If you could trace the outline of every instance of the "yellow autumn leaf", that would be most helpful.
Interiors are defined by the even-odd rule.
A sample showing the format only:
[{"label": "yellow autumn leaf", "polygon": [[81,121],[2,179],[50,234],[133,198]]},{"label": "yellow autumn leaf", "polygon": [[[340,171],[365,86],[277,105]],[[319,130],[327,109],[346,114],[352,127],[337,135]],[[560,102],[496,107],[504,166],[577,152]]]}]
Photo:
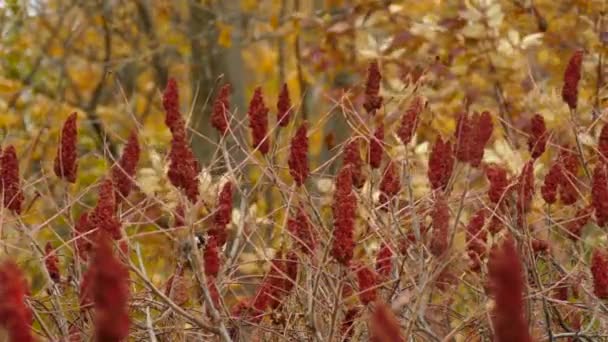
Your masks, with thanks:
[{"label": "yellow autumn leaf", "polygon": [[232,45],[232,26],[229,25],[225,23],[219,22],[218,21],[217,25],[219,33],[218,36],[218,44],[223,47],[228,48]]}]

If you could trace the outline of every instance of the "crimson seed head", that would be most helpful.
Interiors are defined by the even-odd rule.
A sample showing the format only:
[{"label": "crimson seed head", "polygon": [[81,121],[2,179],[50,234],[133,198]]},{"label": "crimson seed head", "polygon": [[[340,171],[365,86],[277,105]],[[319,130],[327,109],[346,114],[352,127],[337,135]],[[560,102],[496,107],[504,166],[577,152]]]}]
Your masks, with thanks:
[{"label": "crimson seed head", "polygon": [[163,107],[165,111],[166,115],[165,120],[165,124],[174,135],[176,131],[180,131],[184,130],[185,123],[183,119],[179,110],[179,96],[178,85],[175,79],[170,78],[166,86],[165,90],[163,94]]},{"label": "crimson seed head", "polygon": [[381,204],[383,205],[389,202],[394,197],[398,194],[401,186],[400,181],[400,177],[398,172],[397,167],[394,162],[390,161],[387,165],[384,171],[380,185],[380,190],[381,194],[380,199]]},{"label": "crimson seed head", "polygon": [[223,186],[218,196],[216,207],[216,211],[213,217],[213,226],[208,235],[215,237],[218,246],[222,246],[226,243],[227,237],[227,225],[231,223],[232,211],[232,207],[233,187],[232,182],[228,181]]},{"label": "crimson seed head", "polygon": [[119,200],[123,197],[127,197],[134,186],[135,185],[134,178],[140,156],[140,148],[136,131],[132,131],[130,135],[121,157],[117,164],[113,165],[111,172],[112,179],[118,191],[122,197],[117,196],[116,200]]},{"label": "crimson seed head", "polygon": [[211,123],[214,128],[216,128],[220,135],[224,135],[228,132],[229,124],[229,120],[228,116],[229,112],[229,99],[231,91],[231,87],[230,84],[225,84],[220,90],[214,102],[213,107],[213,112],[211,118]]},{"label": "crimson seed head", "polygon": [[467,234],[466,237],[467,248],[470,257],[474,253],[478,258],[484,255],[486,251],[486,240],[487,234],[485,230],[483,229],[485,224],[486,209],[484,208],[477,211],[471,219],[466,229]]},{"label": "crimson seed head", "polygon": [[495,333],[494,340],[497,342],[509,342],[513,341],[530,342],[533,340],[529,333],[529,329],[525,315],[525,304],[523,294],[525,285],[523,275],[523,269],[519,255],[512,237],[510,237],[500,245],[494,248],[491,252],[488,267],[488,274],[491,290],[495,303],[491,318]]},{"label": "crimson seed head", "polygon": [[287,255],[285,262],[285,272],[287,276],[285,280],[284,289],[288,294],[291,290],[297,283],[298,267],[299,261],[298,257],[296,253],[290,250]]},{"label": "crimson seed head", "polygon": [[88,255],[92,247],[91,241],[92,237],[92,234],[84,235],[94,228],[89,221],[89,213],[87,212],[82,213],[77,222],[73,233],[74,239],[75,248],[77,253],[82,260],[86,262],[88,259]]},{"label": "crimson seed head", "polygon": [[334,194],[334,201],[332,207],[334,220],[333,243],[331,252],[333,257],[344,266],[348,266],[353,256],[354,250],[354,233],[357,204],[356,196],[352,192],[352,176],[350,166],[347,165],[342,167],[337,177],[336,184],[336,190]]},{"label": "crimson seed head", "polygon": [[541,187],[541,194],[544,200],[548,204],[554,204],[557,199],[557,195],[558,187],[562,180],[563,174],[560,165],[556,163],[554,163],[549,170],[544,179],[544,183]]},{"label": "crimson seed head", "polygon": [[533,161],[528,161],[524,166],[519,177],[517,187],[518,194],[517,201],[518,210],[521,215],[527,213],[530,207],[534,193],[534,176],[533,172],[534,170]]},{"label": "crimson seed head", "polygon": [[383,243],[380,248],[376,257],[376,272],[383,277],[389,277],[392,270],[392,264],[393,252],[388,244]]},{"label": "crimson seed head", "polygon": [[365,98],[364,107],[368,113],[373,115],[381,106],[383,100],[381,96],[379,96],[380,84],[382,77],[380,73],[379,68],[377,61],[372,61],[369,65],[368,70],[368,74],[365,91]]},{"label": "crimson seed head", "polygon": [[199,193],[199,186],[198,173],[201,171],[199,165],[191,149],[186,140],[185,135],[179,134],[174,134],[171,144],[171,149],[169,155],[169,159],[170,163],[167,175],[172,185],[183,190],[191,203],[196,203]]},{"label": "crimson seed head", "polygon": [[255,90],[249,105],[248,115],[249,119],[249,126],[251,130],[253,149],[258,149],[263,154],[268,153],[270,144],[267,136],[268,132],[268,113],[269,109],[265,106],[261,87],[257,87]]},{"label": "crimson seed head", "polygon": [[34,338],[31,332],[32,314],[25,302],[29,292],[25,278],[17,265],[11,261],[5,261],[0,264],[0,327],[8,333],[9,341],[16,342],[33,342]]},{"label": "crimson seed head", "polygon": [[128,305],[130,295],[129,292],[129,274],[123,263],[114,256],[110,236],[102,232],[95,249],[95,256],[88,272],[92,272],[92,289],[95,311],[95,333],[97,341],[119,341],[124,339],[128,336],[130,323]]},{"label": "crimson seed head", "polygon": [[493,124],[491,116],[489,112],[485,111],[482,114],[476,113],[470,117],[466,112],[460,112],[458,119],[455,133],[456,141],[456,157],[459,161],[468,162],[474,167],[478,167],[483,159],[484,149],[492,134],[493,128]]},{"label": "crimson seed head", "polygon": [[380,302],[376,302],[370,318],[370,342],[405,342],[406,340],[402,333],[402,330],[396,316],[395,315],[387,304]]},{"label": "crimson seed head", "polygon": [[77,114],[75,111],[66,119],[61,132],[59,145],[57,149],[57,154],[54,161],[54,171],[57,177],[65,179],[68,183],[75,183],[78,166],[76,149],[77,139]]},{"label": "crimson seed head", "polygon": [[15,148],[11,145],[10,145],[4,149],[0,158],[0,190],[3,197],[3,203],[4,207],[17,214],[21,213],[22,204],[24,200],[24,196],[21,189],[19,174],[19,164],[18,162]]},{"label": "crimson seed head", "polygon": [[176,187],[185,191],[187,197],[192,203],[196,202],[199,193],[198,184],[198,174],[200,171],[200,167],[188,143],[187,139],[185,122],[182,117],[179,109],[178,90],[176,80],[170,79],[163,97],[163,104],[166,114],[165,122],[172,134],[171,147],[169,155],[169,159],[170,163],[167,175],[171,183]]},{"label": "crimson seed head", "polygon": [[454,165],[454,160],[451,142],[447,140],[444,142],[441,137],[437,137],[429,156],[427,176],[433,190],[439,190],[437,189],[445,190],[451,177]]},{"label": "crimson seed head", "polygon": [[508,192],[510,182],[508,178],[507,171],[502,167],[495,164],[491,164],[486,167],[486,176],[490,184],[488,192],[488,196],[491,202],[497,204],[501,202],[506,196],[507,190]]},{"label": "crimson seed head", "polygon": [[297,130],[291,141],[290,153],[288,161],[289,171],[297,186],[301,186],[307,178],[309,173],[308,161],[307,157],[308,151],[308,143],[306,123],[303,123]]},{"label": "crimson seed head", "polygon": [[291,106],[291,102],[289,94],[289,90],[286,83],[282,85],[281,91],[278,98],[277,105],[277,122],[279,126],[284,127],[288,125],[290,117]]},{"label": "crimson seed head", "polygon": [[592,188],[591,192],[592,198],[592,205],[595,211],[595,215],[598,226],[603,227],[608,223],[608,171],[604,163],[599,163],[595,168],[592,180]]},{"label": "crimson seed head", "polygon": [[475,113],[473,117],[474,123],[473,132],[474,136],[471,142],[472,146],[469,148],[470,154],[470,162],[472,167],[478,167],[483,159],[484,149],[492,134],[493,130],[493,124],[491,116],[489,112],[485,111],[480,114]]},{"label": "crimson seed head", "polygon": [[591,271],[593,278],[594,292],[597,297],[601,299],[608,299],[608,253],[600,249],[596,249],[593,253],[591,263]]},{"label": "crimson seed head", "polygon": [[603,126],[599,137],[598,146],[598,150],[600,154],[600,155],[603,159],[603,162],[608,162],[608,123]]},{"label": "crimson seed head", "polygon": [[98,232],[103,231],[109,234],[116,240],[120,239],[122,235],[120,222],[116,216],[116,208],[115,193],[112,181],[109,179],[105,179],[99,187],[97,204],[88,219],[93,228],[97,228]]},{"label": "crimson seed head", "polygon": [[543,154],[545,150],[548,137],[548,134],[543,116],[539,114],[535,114],[530,122],[530,133],[528,139],[528,148],[531,154],[531,157],[535,159],[539,157]]},{"label": "crimson seed head", "polygon": [[355,269],[357,276],[359,292],[359,298],[362,303],[366,305],[376,300],[377,296],[377,286],[378,281],[376,273],[368,267],[363,265],[360,265]]},{"label": "crimson seed head", "polygon": [[371,168],[376,169],[380,167],[382,161],[384,149],[383,147],[384,141],[384,126],[383,122],[380,122],[375,131],[373,137],[370,138],[369,147],[369,151],[368,155],[369,161]]},{"label": "crimson seed head", "polygon": [[414,134],[418,124],[420,114],[424,108],[424,100],[420,97],[415,97],[410,104],[410,105],[406,112],[402,116],[400,125],[397,131],[398,136],[404,145],[407,145],[411,140]]},{"label": "crimson seed head", "polygon": [[593,212],[593,206],[587,206],[577,211],[574,218],[573,218],[567,223],[566,228],[569,238],[574,241],[578,241],[582,235],[582,231],[584,227],[589,221]]},{"label": "crimson seed head", "polygon": [[352,182],[355,187],[360,188],[365,184],[365,178],[362,172],[363,161],[360,154],[359,143],[360,139],[356,138],[352,138],[346,145],[344,149],[344,156],[343,165],[350,165],[352,175],[353,179]]},{"label": "crimson seed head", "polygon": [[206,242],[203,254],[204,264],[204,271],[206,276],[218,277],[217,276],[220,266],[220,258],[219,254],[218,245],[214,236],[210,236]]},{"label": "crimson seed head", "polygon": [[580,80],[581,76],[581,69],[583,57],[583,50],[577,50],[572,56],[569,61],[564,73],[564,76],[562,92],[562,98],[568,105],[570,109],[576,109],[577,105],[578,95],[578,84]]},{"label": "crimson seed head", "polygon": [[45,266],[50,277],[55,283],[59,283],[60,281],[59,261],[50,242],[45,245]]},{"label": "crimson seed head", "polygon": [[433,233],[431,241],[430,250],[433,254],[438,257],[445,253],[448,247],[449,223],[450,218],[449,209],[446,200],[442,194],[438,194],[435,200],[433,210],[431,214],[432,220]]},{"label": "crimson seed head", "polygon": [[354,332],[353,326],[355,321],[361,310],[357,307],[354,307],[347,310],[344,315],[343,321],[342,321],[340,330],[341,332],[342,342],[349,342]]},{"label": "crimson seed head", "polygon": [[559,195],[563,204],[570,205],[576,203],[579,197],[579,192],[575,183],[578,181],[578,172],[581,165],[578,155],[574,151],[567,147],[566,147],[561,150],[559,159],[562,175],[561,182],[559,188]]},{"label": "crimson seed head", "polygon": [[532,249],[535,254],[538,254],[546,252],[549,250],[549,244],[547,241],[539,239],[533,239],[531,242]]},{"label": "crimson seed head", "polygon": [[456,158],[460,161],[465,163],[470,160],[471,151],[471,147],[473,143],[473,135],[474,125],[468,114],[465,112],[459,112],[457,120],[455,134],[456,143],[455,148],[455,152]]},{"label": "crimson seed head", "polygon": [[313,254],[316,248],[317,242],[317,235],[309,219],[304,210],[300,207],[298,207],[295,216],[289,218],[287,223],[288,229],[293,235],[297,242],[300,248],[304,253],[309,255]]},{"label": "crimson seed head", "polygon": [[278,307],[288,293],[288,289],[292,285],[292,280],[285,278],[288,274],[287,265],[285,261],[279,258],[276,258],[272,260],[270,269],[259,289],[253,302],[253,307],[258,313],[258,315],[264,312],[267,308],[274,309]]}]

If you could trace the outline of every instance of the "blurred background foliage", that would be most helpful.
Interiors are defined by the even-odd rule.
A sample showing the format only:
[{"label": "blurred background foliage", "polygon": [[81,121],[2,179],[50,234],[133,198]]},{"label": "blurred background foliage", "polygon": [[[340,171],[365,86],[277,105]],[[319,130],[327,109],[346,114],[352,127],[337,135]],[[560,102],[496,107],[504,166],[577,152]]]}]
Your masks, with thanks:
[{"label": "blurred background foliage", "polygon": [[[21,218],[29,225],[51,225],[54,232],[68,240],[68,231],[80,209],[65,216],[54,214],[66,204],[35,198],[69,198],[70,190],[83,209],[94,203],[95,191],[83,191],[106,173],[132,129],[137,129],[145,149],[137,182],[145,194],[162,192],[168,181],[161,179],[170,135],[165,126],[160,94],[170,76],[179,81],[182,112],[189,117],[194,151],[203,165],[208,165],[216,148],[217,134],[209,123],[210,104],[221,84],[230,83],[233,89],[232,108],[237,118],[243,121],[253,89],[260,84],[271,112],[271,128],[275,121],[276,98],[283,83],[288,84],[298,116],[310,122],[312,169],[339,155],[341,143],[357,130],[366,131],[362,120],[343,120],[362,115],[364,77],[369,60],[378,59],[383,74],[382,93],[386,101],[381,114],[389,125],[396,123],[414,91],[425,96],[429,103],[417,135],[413,152],[425,157],[436,132],[447,135],[454,131],[456,113],[461,110],[491,110],[498,128],[486,155],[486,162],[500,162],[516,175],[528,157],[524,149],[529,114],[541,112],[553,134],[552,144],[573,140],[569,111],[560,94],[563,72],[569,56],[577,49],[586,50],[577,121],[589,124],[581,136],[582,143],[593,146],[598,125],[592,125],[606,107],[608,91],[605,61],[608,51],[608,6],[605,0],[433,0],[418,1],[362,0],[193,0],[157,1],[0,0],[0,142],[17,146],[26,193],[32,207]],[[77,187],[67,189],[51,175],[60,126],[71,111],[79,112],[79,141],[80,169]],[[155,255],[170,255],[172,250],[157,233],[159,241]],[[389,143],[393,157],[403,153],[403,145]],[[156,220],[164,210],[150,205],[149,215]],[[213,197],[216,189],[209,181],[202,186]],[[419,172],[414,184],[426,184],[425,173]],[[321,193],[332,183],[317,183]],[[282,133],[284,145],[293,128]],[[130,222],[145,221],[139,217],[129,217]],[[330,173],[321,166],[317,173]],[[362,127],[346,123],[360,122]],[[45,188],[49,194],[37,193]]]}]

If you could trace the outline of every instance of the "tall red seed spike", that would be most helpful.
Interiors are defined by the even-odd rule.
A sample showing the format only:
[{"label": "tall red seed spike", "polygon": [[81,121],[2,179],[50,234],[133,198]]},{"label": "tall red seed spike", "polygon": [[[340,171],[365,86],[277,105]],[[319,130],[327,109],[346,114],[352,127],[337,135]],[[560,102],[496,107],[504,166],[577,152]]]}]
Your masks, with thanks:
[{"label": "tall red seed spike", "polygon": [[304,210],[300,207],[298,207],[295,216],[289,218],[287,223],[288,229],[295,238],[300,250],[306,254],[310,255],[314,254],[317,244],[317,234]]},{"label": "tall red seed spike", "polygon": [[548,138],[548,134],[543,116],[539,114],[535,114],[530,121],[530,133],[527,141],[529,150],[533,159],[539,158],[545,151]]},{"label": "tall red seed spike", "polygon": [[230,84],[225,84],[220,90],[214,102],[213,107],[213,112],[211,118],[211,123],[214,128],[218,131],[220,135],[224,135],[228,132],[229,124],[229,109],[230,107],[229,98],[231,94],[231,88]]},{"label": "tall red seed spike", "polygon": [[307,156],[308,152],[307,124],[305,122],[300,125],[291,141],[290,153],[288,161],[289,171],[297,186],[302,186],[306,180],[309,174],[308,160]]},{"label": "tall red seed spike", "polygon": [[182,130],[185,135],[185,122],[183,119],[179,110],[179,93],[177,81],[173,78],[170,78],[167,84],[163,94],[163,100],[162,104],[166,114],[165,119],[165,124],[173,134]]},{"label": "tall red seed spike", "polygon": [[44,260],[46,269],[50,277],[55,283],[60,283],[61,279],[59,267],[59,261],[50,242],[45,245],[45,256]]},{"label": "tall red seed spike", "polygon": [[396,165],[393,161],[389,161],[383,173],[379,188],[381,193],[380,196],[380,202],[384,209],[388,209],[388,206],[383,206],[390,202],[392,198],[398,195],[401,186],[399,173]]},{"label": "tall red seed spike", "polygon": [[350,166],[347,165],[342,167],[337,177],[336,184],[336,190],[334,194],[334,199],[332,207],[334,220],[333,241],[331,253],[334,258],[341,264],[345,266],[349,265],[354,253],[354,234],[357,204],[357,200],[355,196],[352,192],[352,176]]},{"label": "tall red seed spike", "polygon": [[563,176],[561,168],[558,163],[554,163],[550,168],[548,172],[545,176],[543,185],[541,187],[541,194],[544,201],[548,204],[553,204],[557,201],[557,197],[558,187],[562,180]]},{"label": "tall red seed spike", "polygon": [[468,251],[471,251],[480,256],[484,255],[486,251],[486,245],[487,232],[483,229],[485,224],[486,213],[486,209],[482,208],[475,213],[469,222],[466,229],[466,239],[467,247]]},{"label": "tall red seed spike", "polygon": [[88,216],[88,220],[92,227],[98,229],[98,232],[103,231],[109,234],[114,240],[118,240],[122,237],[121,224],[116,215],[116,206],[115,193],[112,181],[108,178],[103,181],[99,187],[97,204],[90,215]]},{"label": "tall red seed spike", "polygon": [[223,246],[227,240],[227,225],[231,224],[233,206],[232,202],[233,192],[233,187],[232,182],[228,181],[223,186],[218,196],[216,207],[216,211],[213,217],[213,226],[209,232],[209,235],[215,237],[218,246]]},{"label": "tall red seed spike", "polygon": [[382,105],[383,98],[379,95],[380,87],[380,83],[382,78],[377,61],[373,60],[375,61],[370,62],[368,69],[368,75],[366,83],[365,94],[365,101],[363,105],[366,110],[369,114],[374,115],[375,113]]},{"label": "tall red seed spike", "polygon": [[450,217],[449,208],[446,199],[442,194],[438,194],[435,200],[431,215],[432,221],[433,233],[430,246],[431,253],[437,257],[441,256],[447,251],[449,235],[449,223]]},{"label": "tall red seed spike", "polygon": [[447,187],[453,171],[454,163],[454,159],[451,142],[447,139],[445,143],[439,135],[435,142],[429,156],[427,176],[433,190],[439,190],[437,189],[445,190]]},{"label": "tall red seed spike", "polygon": [[128,337],[130,324],[129,310],[129,272],[121,261],[115,257],[111,241],[110,236],[105,233],[101,233],[95,248],[95,255],[92,264],[89,269],[92,274],[92,292],[94,301],[95,315],[95,336],[97,341],[120,341]]},{"label": "tall red seed spike", "polygon": [[179,111],[179,102],[177,82],[170,78],[163,96],[163,104],[166,114],[165,123],[172,133],[171,148],[169,154],[169,168],[167,175],[172,185],[184,191],[187,197],[192,203],[196,202],[199,194],[198,183],[198,174],[200,171],[200,166],[197,161],[187,140],[186,125]]},{"label": "tall red seed spike", "polygon": [[20,214],[24,198],[21,188],[19,173],[19,164],[14,146],[10,145],[4,149],[0,158],[0,189],[2,192],[4,207],[16,214]]},{"label": "tall red seed spike", "polygon": [[473,117],[474,121],[472,131],[474,135],[468,142],[472,145],[468,147],[469,159],[471,166],[476,167],[480,165],[483,158],[485,147],[492,135],[493,129],[493,124],[491,116],[487,110],[479,114],[476,113]]},{"label": "tall red seed spike", "polygon": [[389,277],[392,271],[392,259],[394,254],[391,248],[387,243],[383,243],[380,248],[377,254],[376,259],[376,270],[380,276],[385,277],[385,278]]},{"label": "tall red seed spike", "polygon": [[111,176],[116,188],[121,196],[117,196],[115,200],[119,201],[122,197],[127,197],[135,185],[134,179],[137,169],[137,165],[139,161],[141,152],[136,131],[132,131],[124,148],[120,159],[117,164],[113,165],[111,171]]},{"label": "tall red seed spike", "polygon": [[210,236],[205,245],[204,252],[203,250],[204,271],[206,276],[217,277],[220,267],[220,258],[219,254],[218,245],[214,236]]},{"label": "tall red seed spike", "polygon": [[605,163],[599,163],[595,168],[592,180],[592,188],[591,192],[592,198],[592,205],[595,211],[595,215],[598,226],[605,227],[608,222],[608,171]]},{"label": "tall red seed spike", "polygon": [[466,112],[459,112],[457,120],[455,134],[456,143],[455,148],[456,159],[464,163],[469,162],[471,159],[472,151],[470,150],[474,136],[474,126],[472,121],[469,116]]},{"label": "tall red seed spike", "polygon": [[373,137],[370,138],[369,147],[369,151],[368,155],[370,167],[377,170],[380,167],[382,160],[384,152],[384,146],[383,148],[384,140],[384,126],[383,122],[380,122],[375,131]]},{"label": "tall red seed spike", "polygon": [[581,70],[584,51],[582,50],[577,50],[572,56],[569,61],[564,73],[563,85],[562,92],[562,98],[568,105],[570,109],[577,109],[578,91],[578,84],[580,80],[581,76]]},{"label": "tall red seed spike", "polygon": [[172,185],[184,191],[188,200],[192,203],[196,203],[199,193],[199,182],[198,175],[200,171],[198,162],[197,162],[191,149],[186,140],[185,135],[179,134],[175,134],[171,142],[171,149],[169,155],[169,159],[170,163],[167,175]]},{"label": "tall red seed spike", "polygon": [[353,179],[353,185],[357,188],[362,188],[365,182],[365,178],[362,171],[363,161],[361,157],[359,144],[360,138],[352,138],[346,145],[344,149],[344,158],[343,165],[350,165],[352,175]]},{"label": "tall red seed spike", "polygon": [[603,162],[608,162],[608,123],[603,126],[599,137],[598,146],[598,150],[599,152]]},{"label": "tall red seed spike", "polygon": [[370,318],[370,342],[405,342],[406,340],[402,332],[399,322],[397,318],[391,309],[387,304],[378,301],[374,306],[374,308]]},{"label": "tall red seed spike", "polygon": [[354,332],[353,326],[361,310],[357,306],[349,309],[345,312],[344,317],[341,323],[340,329],[341,335],[341,341],[346,342],[350,341]]},{"label": "tall red seed spike", "polygon": [[594,292],[597,297],[601,299],[608,299],[608,254],[605,250],[596,249],[593,253],[591,263],[591,271],[593,278]]},{"label": "tall red seed spike", "polygon": [[87,311],[88,309],[92,308],[94,300],[93,297],[93,285],[95,273],[94,265],[89,265],[87,272],[83,274],[80,280],[79,291],[79,304],[81,312]]},{"label": "tall red seed spike", "polygon": [[560,180],[559,193],[562,203],[566,205],[571,205],[577,202],[577,201],[580,196],[576,184],[578,177],[578,172],[581,165],[577,154],[567,147],[561,150],[559,159],[562,175]]},{"label": "tall red seed spike", "polygon": [[78,168],[77,153],[77,113],[73,112],[66,120],[63,126],[60,136],[60,141],[57,149],[57,153],[54,162],[54,171],[57,177],[65,179],[68,183],[75,183]]},{"label": "tall red seed spike", "polygon": [[22,272],[14,262],[6,260],[0,263],[0,328],[6,331],[10,342],[33,342],[34,340],[31,327],[32,323],[32,314],[25,302],[26,298],[29,294],[29,292],[26,280]]},{"label": "tall red seed spike", "polygon": [[518,180],[517,189],[518,194],[517,199],[517,203],[518,213],[520,214],[520,218],[526,213],[528,212],[533,199],[534,191],[534,177],[533,170],[534,172],[533,160],[526,163],[523,167],[520,175]]},{"label": "tall red seed spike", "polygon": [[274,258],[271,263],[271,267],[262,284],[253,302],[253,308],[260,313],[264,312],[267,308],[274,309],[278,307],[282,302],[284,298],[288,293],[286,286],[290,286],[291,280],[286,279],[287,271],[288,273],[286,261],[280,258]]},{"label": "tall red seed spike", "polygon": [[404,145],[409,144],[417,128],[420,114],[423,110],[425,105],[423,98],[418,96],[413,99],[405,113],[402,115],[400,125],[396,132],[398,136]]},{"label": "tall red seed spike", "polygon": [[540,239],[533,238],[531,242],[531,246],[534,253],[536,255],[547,252],[549,249],[549,244],[547,241]]},{"label": "tall red seed spike", "polygon": [[512,237],[510,237],[491,251],[488,266],[488,275],[490,283],[491,291],[495,303],[491,318],[494,331],[494,341],[499,342],[509,342],[513,341],[526,342],[531,342],[532,339],[530,335],[525,312],[524,289],[525,284],[524,279],[523,267]]},{"label": "tall red seed spike", "polygon": [[488,191],[488,196],[491,202],[495,204],[498,204],[502,202],[506,196],[507,192],[509,191],[509,187],[510,183],[506,169],[500,166],[495,164],[491,164],[486,167],[486,176],[490,184],[490,187]]},{"label": "tall red seed spike", "polygon": [[249,121],[249,126],[251,130],[252,138],[252,148],[258,150],[263,154],[268,153],[270,145],[268,134],[268,113],[269,109],[265,105],[261,87],[256,87],[252,98],[249,105],[248,115]]},{"label": "tall red seed spike", "polygon": [[284,127],[288,125],[290,119],[291,103],[288,86],[285,82],[282,87],[278,98],[277,105],[277,122],[279,126]]},{"label": "tall red seed spike", "polygon": [[287,277],[284,281],[284,289],[286,293],[289,293],[297,283],[299,259],[296,253],[292,251],[289,251],[286,258],[285,263],[285,273]]},{"label": "tall red seed spike", "polygon": [[375,301],[377,297],[377,293],[378,279],[377,274],[373,270],[368,267],[364,265],[357,265],[354,270],[356,272],[358,284],[359,293],[358,294],[360,300],[362,304],[366,305]]},{"label": "tall red seed spike", "polygon": [[567,223],[566,228],[568,234],[568,238],[574,241],[578,241],[582,235],[582,231],[584,227],[589,221],[593,212],[593,206],[588,206],[578,210],[573,218]]},{"label": "tall red seed spike", "polygon": [[215,277],[208,277],[207,280],[207,286],[209,290],[211,301],[216,309],[220,309],[220,303],[221,299],[219,290],[217,286]]},{"label": "tall red seed spike", "polygon": [[92,246],[91,242],[92,238],[92,234],[87,234],[94,228],[89,221],[89,213],[84,211],[80,216],[74,228],[73,236],[74,240],[75,249],[79,257],[85,262],[88,260],[88,255],[91,250]]}]

